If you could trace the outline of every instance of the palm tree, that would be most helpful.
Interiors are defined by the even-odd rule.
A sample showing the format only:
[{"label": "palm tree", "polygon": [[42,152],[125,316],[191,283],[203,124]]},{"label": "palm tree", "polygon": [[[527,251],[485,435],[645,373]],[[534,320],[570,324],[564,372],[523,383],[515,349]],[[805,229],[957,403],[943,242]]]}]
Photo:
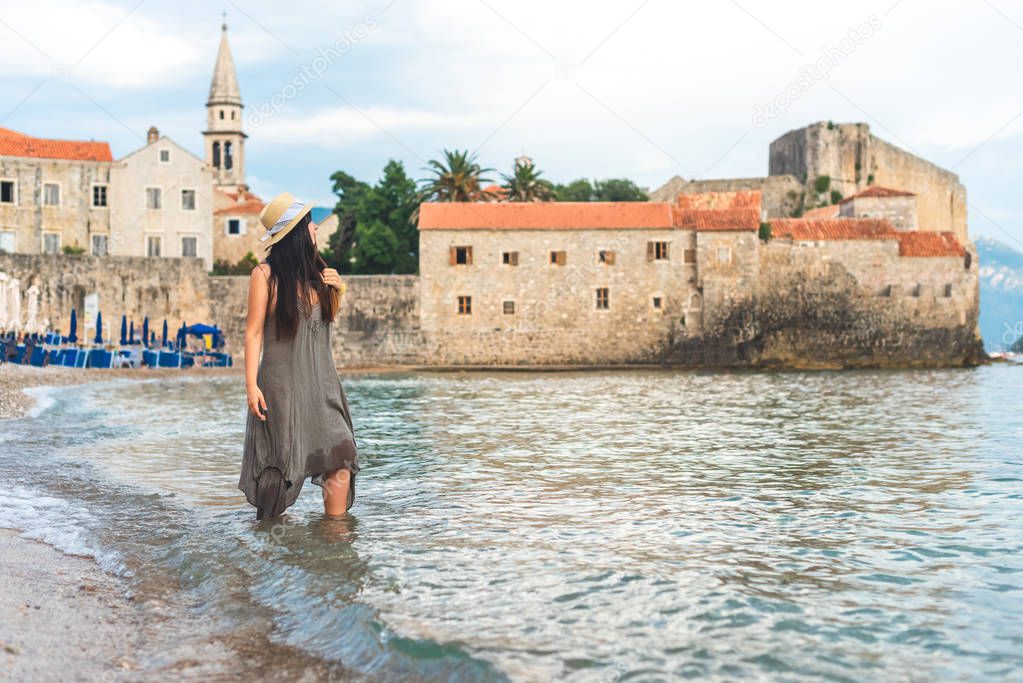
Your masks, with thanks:
[{"label": "palm tree", "polygon": [[432,173],[432,177],[420,179],[419,201],[455,202],[488,201],[494,199],[494,194],[481,188],[482,184],[491,181],[482,175],[493,170],[489,168],[481,168],[476,159],[476,154],[458,150],[443,150],[443,161],[430,160],[426,169]]},{"label": "palm tree", "polygon": [[521,157],[516,159],[513,175],[501,174],[504,181],[503,188],[506,192],[507,201],[518,202],[529,202],[550,201],[554,199],[554,189],[550,182],[540,177],[541,173],[529,157]]}]

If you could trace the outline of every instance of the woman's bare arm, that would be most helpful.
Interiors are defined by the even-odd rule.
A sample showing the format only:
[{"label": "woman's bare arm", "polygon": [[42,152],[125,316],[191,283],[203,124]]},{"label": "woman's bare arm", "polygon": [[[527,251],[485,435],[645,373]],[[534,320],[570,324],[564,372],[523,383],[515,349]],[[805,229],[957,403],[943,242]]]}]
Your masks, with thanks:
[{"label": "woman's bare arm", "polygon": [[263,331],[269,297],[269,282],[268,267],[261,263],[250,274],[248,298],[248,308],[244,346],[245,381],[248,407],[260,419],[266,420],[263,414],[267,407],[261,391],[257,384],[258,369],[263,340]]}]

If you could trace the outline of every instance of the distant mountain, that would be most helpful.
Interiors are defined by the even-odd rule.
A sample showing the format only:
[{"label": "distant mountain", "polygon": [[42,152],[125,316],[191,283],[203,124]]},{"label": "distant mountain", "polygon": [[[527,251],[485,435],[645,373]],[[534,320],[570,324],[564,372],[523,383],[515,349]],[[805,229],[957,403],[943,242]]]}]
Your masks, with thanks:
[{"label": "distant mountain", "polygon": [[980,308],[980,326],[986,349],[990,351],[1005,350],[1017,336],[1023,336],[1023,254],[1006,245],[988,237],[982,237],[975,241],[979,256]]}]

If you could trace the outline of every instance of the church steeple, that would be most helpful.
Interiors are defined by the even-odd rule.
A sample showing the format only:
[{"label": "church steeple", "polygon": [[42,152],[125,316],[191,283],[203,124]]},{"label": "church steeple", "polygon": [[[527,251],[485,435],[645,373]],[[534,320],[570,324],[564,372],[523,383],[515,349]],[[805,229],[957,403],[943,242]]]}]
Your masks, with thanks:
[{"label": "church steeple", "polygon": [[241,106],[242,103],[232,56],[227,37],[227,26],[225,22],[222,26],[221,39],[217,55],[213,77],[211,83],[207,105],[222,104],[231,104]]},{"label": "church steeple", "polygon": [[207,104],[207,128],[204,133],[206,162],[213,167],[215,182],[219,189],[231,192],[247,189],[244,171],[244,141],[247,136],[242,129],[242,100],[227,35],[227,26],[224,22]]}]

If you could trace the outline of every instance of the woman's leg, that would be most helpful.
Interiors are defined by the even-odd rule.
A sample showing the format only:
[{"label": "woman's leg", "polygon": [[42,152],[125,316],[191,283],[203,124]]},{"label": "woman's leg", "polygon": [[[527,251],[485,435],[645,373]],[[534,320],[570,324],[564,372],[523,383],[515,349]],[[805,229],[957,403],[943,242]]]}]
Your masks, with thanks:
[{"label": "woman's leg", "polygon": [[346,514],[351,480],[351,474],[348,469],[344,468],[329,472],[324,475],[323,498],[325,514],[332,516],[340,516]]}]

